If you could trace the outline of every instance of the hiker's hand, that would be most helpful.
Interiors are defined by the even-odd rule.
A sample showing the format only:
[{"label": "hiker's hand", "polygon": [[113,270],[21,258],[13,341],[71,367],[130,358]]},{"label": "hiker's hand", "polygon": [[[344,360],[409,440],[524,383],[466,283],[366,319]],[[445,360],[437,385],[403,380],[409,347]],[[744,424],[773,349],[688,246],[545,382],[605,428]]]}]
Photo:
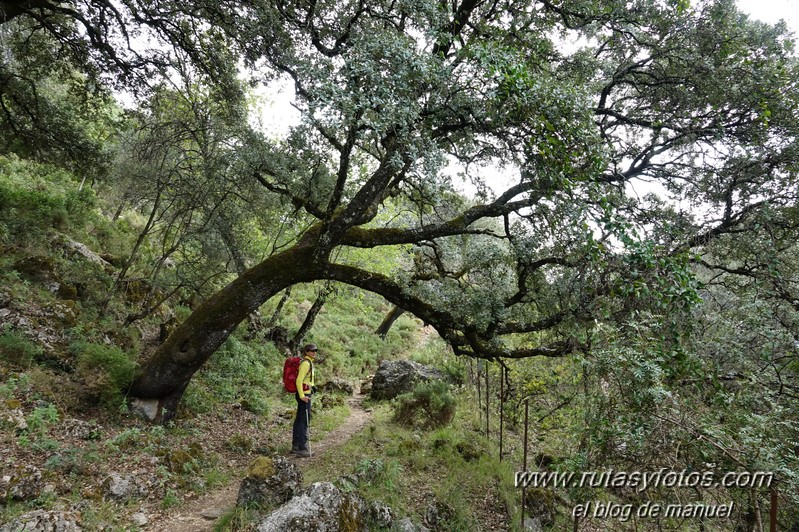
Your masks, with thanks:
[{"label": "hiker's hand", "polygon": [[304,402],[307,403],[310,401],[310,397],[308,396],[304,396],[300,399]]}]

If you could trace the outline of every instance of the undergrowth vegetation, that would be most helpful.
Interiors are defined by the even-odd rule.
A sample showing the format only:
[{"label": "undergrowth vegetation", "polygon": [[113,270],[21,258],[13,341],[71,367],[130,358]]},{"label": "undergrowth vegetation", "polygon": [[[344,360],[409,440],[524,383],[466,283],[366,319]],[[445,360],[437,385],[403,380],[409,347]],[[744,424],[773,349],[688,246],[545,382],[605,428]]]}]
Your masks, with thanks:
[{"label": "undergrowth vegetation", "polygon": [[431,381],[418,384],[411,392],[398,396],[396,400],[394,420],[400,424],[409,427],[435,428],[447,425],[453,418],[456,408],[456,399],[450,392],[446,383],[442,381]]},{"label": "undergrowth vegetation", "polygon": [[[466,408],[455,413],[446,425],[436,429],[406,426],[395,421],[395,409],[398,404],[374,403],[374,416],[365,429],[339,448],[333,449],[324,455],[318,467],[305,474],[308,482],[338,478],[344,489],[355,489],[368,500],[381,501],[401,515],[409,516],[417,522],[435,521],[437,530],[518,529],[518,494],[513,485],[513,462],[499,460],[496,445],[481,435],[474,416]],[[469,405],[474,399],[469,390],[463,389],[456,393],[445,392],[453,402]]]},{"label": "undergrowth vegetation", "polygon": [[[295,399],[282,390],[282,367],[286,353],[264,337],[264,330],[253,331],[243,323],[190,382],[174,422],[166,426],[151,426],[130,415],[126,391],[140,363],[175,325],[186,317],[197,302],[188,291],[178,291],[142,315],[141,311],[166,294],[165,289],[146,280],[147,266],[131,252],[146,220],[129,210],[114,218],[107,213],[113,208],[70,172],[0,155],[0,346],[0,439],[4,452],[1,456],[3,472],[26,481],[24,465],[36,467],[50,487],[36,497],[18,499],[9,493],[0,510],[0,522],[34,509],[57,509],[79,504],[84,528],[137,529],[129,523],[130,515],[142,507],[154,514],[181,506],[190,496],[205,493],[231,481],[256,453],[287,452]],[[376,369],[380,361],[430,351],[430,345],[422,340],[420,321],[404,315],[382,340],[374,332],[389,307],[383,300],[351,288],[336,286],[304,341],[315,341],[321,349],[319,370],[323,380],[339,376],[355,383]],[[293,334],[300,326],[321,287],[311,284],[296,286],[273,324]],[[315,402],[314,442],[342,424],[350,410],[341,397],[324,394]],[[133,498],[117,500],[107,494],[109,475],[128,475],[131,470],[138,472]],[[219,526],[229,529],[249,526],[247,512],[225,517]],[[276,313],[276,299],[261,308],[262,319]],[[118,272],[127,266],[129,278],[121,283]]]},{"label": "undergrowth vegetation", "polygon": [[[96,156],[97,170],[61,163],[53,156],[36,161],[3,151],[0,161],[0,522],[36,509],[79,512],[85,530],[139,530],[131,515],[146,511],[154,520],[239,477],[255,455],[287,454],[295,402],[280,383],[285,357],[307,341],[321,347],[317,364],[321,382],[339,377],[357,386],[387,360],[403,358],[438,367],[448,380],[423,383],[390,402],[367,403],[373,417],[364,429],[305,469],[305,483],[330,480],[438,530],[521,529],[520,492],[512,483],[528,454],[527,470],[578,475],[605,471],[770,472],[776,480],[773,486],[674,490],[662,485],[636,491],[625,485],[530,487],[524,511],[548,530],[629,529],[623,520],[576,519],[574,509],[595,499],[638,507],[651,502],[735,504],[730,519],[664,519],[633,524],[665,530],[748,531],[762,527],[766,501],[776,497],[781,528],[799,529],[797,386],[796,260],[795,209],[740,213],[752,225],[749,242],[720,236],[697,253],[672,253],[634,230],[637,217],[625,218],[628,197],[614,210],[607,194],[569,179],[559,170],[539,183],[552,235],[541,233],[530,206],[521,208],[531,225],[516,230],[508,210],[504,229],[487,222],[453,238],[334,252],[337,267],[365,266],[376,280],[394,275],[409,297],[422,296],[458,321],[447,337],[465,353],[477,345],[503,362],[456,358],[432,328],[406,312],[382,335],[376,332],[395,309],[381,297],[349,285],[324,280],[294,285],[269,300],[234,329],[194,331],[216,349],[213,336],[226,339],[191,377],[173,418],[161,426],[141,420],[129,389],[152,354],[213,295],[262,260],[296,244],[312,218],[299,216],[303,196],[266,195],[248,169],[260,156],[228,149],[245,144],[221,100],[161,89],[135,112],[126,113],[107,101],[95,111],[118,123],[114,135],[89,128],[86,134],[108,151]],[[319,394],[314,403],[312,446],[348,420],[351,408],[340,394]],[[470,202],[424,181],[406,191],[418,201],[420,220]],[[665,242],[679,241],[690,224],[665,206],[639,219]],[[385,198],[375,219],[393,232],[415,207],[401,193]],[[248,530],[260,514],[252,509],[236,509],[219,519],[219,530]],[[307,190],[314,195],[333,182],[321,158]],[[726,187],[715,195],[728,205],[760,195]],[[488,62],[510,59],[487,48],[473,50]],[[502,330],[503,342],[485,343],[482,332]],[[579,211],[584,200],[587,211],[604,213],[585,219]],[[526,101],[529,87],[512,82]],[[566,145],[552,130],[551,147]],[[133,486],[123,496],[111,484]],[[555,202],[561,184],[565,204]],[[627,250],[617,256],[610,241]],[[493,314],[509,322],[489,324]],[[502,347],[531,358],[514,358]],[[568,160],[553,151],[553,163]],[[749,57],[743,48],[729,56]]]}]

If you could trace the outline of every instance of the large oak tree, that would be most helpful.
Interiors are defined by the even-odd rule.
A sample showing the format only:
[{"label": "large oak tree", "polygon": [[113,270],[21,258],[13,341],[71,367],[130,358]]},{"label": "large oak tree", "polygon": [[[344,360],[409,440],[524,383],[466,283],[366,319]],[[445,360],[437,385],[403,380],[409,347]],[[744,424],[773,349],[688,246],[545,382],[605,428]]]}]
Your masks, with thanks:
[{"label": "large oak tree", "polygon": [[[55,33],[68,51],[88,42],[85,64],[116,79],[142,84],[141,72],[168,71],[173,50],[217,87],[219,97],[241,101],[235,70],[240,63],[255,81],[290,80],[301,119],[280,141],[252,132],[236,145],[241,190],[278,197],[297,228],[297,238],[248,270],[196,308],[144,364],[130,391],[134,396],[159,400],[170,416],[190,380],[242,320],[275,295],[297,283],[329,279],[372,291],[435,327],[459,354],[485,358],[559,357],[590,348],[591,330],[600,322],[612,322],[645,308],[669,320],[696,300],[695,284],[686,269],[718,238],[742,239],[771,219],[784,231],[795,232],[797,129],[796,65],[785,29],[750,21],[728,0],[689,3],[648,0],[629,2],[566,1],[287,1],[111,2],[29,2],[16,11],[2,4],[8,25],[28,15]],[[390,275],[348,258],[347,250],[394,247],[407,258]],[[152,52],[137,50],[133,34],[150,31],[168,44]],[[453,190],[457,172],[476,184],[477,199],[468,202]],[[785,281],[783,297],[798,297],[796,283]],[[57,29],[75,20],[80,30],[67,34]],[[637,191],[650,189],[661,195],[639,197]],[[762,217],[763,211],[786,213],[778,217]]]}]

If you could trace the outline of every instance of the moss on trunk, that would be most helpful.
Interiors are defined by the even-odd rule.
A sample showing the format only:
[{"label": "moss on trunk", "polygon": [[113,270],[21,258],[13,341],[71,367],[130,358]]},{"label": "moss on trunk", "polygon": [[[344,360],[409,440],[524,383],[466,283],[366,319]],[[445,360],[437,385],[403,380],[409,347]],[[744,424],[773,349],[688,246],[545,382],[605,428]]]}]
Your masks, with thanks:
[{"label": "moss on trunk", "polygon": [[166,340],[142,366],[130,389],[130,395],[134,397],[159,400],[162,411],[161,419],[165,421],[171,418],[192,376],[224,342],[242,321],[271,297],[293,284],[312,281],[319,278],[320,264],[314,260],[313,247],[298,245],[279,254],[273,256],[247,271],[224,288],[203,302]]}]

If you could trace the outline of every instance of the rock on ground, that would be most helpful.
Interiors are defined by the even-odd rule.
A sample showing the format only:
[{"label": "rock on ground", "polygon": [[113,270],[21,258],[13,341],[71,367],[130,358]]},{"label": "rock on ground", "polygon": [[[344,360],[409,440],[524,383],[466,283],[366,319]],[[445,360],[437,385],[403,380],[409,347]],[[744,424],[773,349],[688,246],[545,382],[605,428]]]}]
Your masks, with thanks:
[{"label": "rock on ground", "polygon": [[430,530],[424,526],[414,523],[411,519],[407,517],[399,521],[395,521],[390,529],[391,532],[430,532]]},{"label": "rock on ground", "polygon": [[25,465],[17,468],[12,471],[11,475],[7,475],[0,478],[0,500],[10,499],[22,501],[26,501],[35,499],[40,496],[44,487],[41,472],[38,468],[32,465]]},{"label": "rock on ground", "polygon": [[376,399],[392,399],[398,395],[412,391],[418,382],[434,380],[446,380],[447,376],[440,370],[411,361],[401,360],[394,361],[382,361],[372,380],[371,398]]},{"label": "rock on ground", "polygon": [[103,486],[106,497],[117,500],[126,500],[134,497],[145,496],[148,490],[143,480],[132,474],[125,475],[115,472],[111,472],[107,478],[103,481]]},{"label": "rock on ground", "polygon": [[331,393],[340,392],[351,396],[354,392],[354,386],[349,381],[339,378],[332,378],[319,386],[319,391]]},{"label": "rock on ground", "polygon": [[0,526],[0,532],[78,532],[82,530],[78,523],[77,517],[73,513],[65,512],[36,510],[31,512],[24,514],[9,522]]},{"label": "rock on ground", "polygon": [[342,492],[330,482],[319,482],[313,484],[270,515],[257,526],[258,532],[272,532],[278,530],[285,532],[337,532],[364,531],[368,530],[365,520],[365,506],[362,500],[356,496]]},{"label": "rock on ground", "polygon": [[299,492],[302,485],[302,473],[298,466],[284,457],[280,456],[268,457],[259,455],[250,466],[246,476],[242,481],[239,489],[237,501],[237,506],[247,506],[253,504],[261,506],[273,506],[282,504],[286,502]]}]

